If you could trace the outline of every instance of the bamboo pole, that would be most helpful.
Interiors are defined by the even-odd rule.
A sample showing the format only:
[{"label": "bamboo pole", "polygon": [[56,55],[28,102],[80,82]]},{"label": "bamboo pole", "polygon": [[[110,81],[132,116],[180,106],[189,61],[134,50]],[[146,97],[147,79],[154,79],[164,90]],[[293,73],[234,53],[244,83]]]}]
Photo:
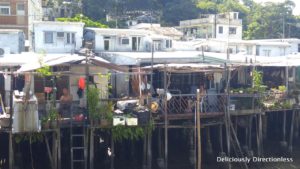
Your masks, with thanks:
[{"label": "bamboo pole", "polygon": [[201,90],[197,89],[197,137],[198,153],[197,168],[197,169],[201,169],[201,150],[202,152],[201,147],[201,129],[200,125],[201,127],[200,120],[200,91]]}]

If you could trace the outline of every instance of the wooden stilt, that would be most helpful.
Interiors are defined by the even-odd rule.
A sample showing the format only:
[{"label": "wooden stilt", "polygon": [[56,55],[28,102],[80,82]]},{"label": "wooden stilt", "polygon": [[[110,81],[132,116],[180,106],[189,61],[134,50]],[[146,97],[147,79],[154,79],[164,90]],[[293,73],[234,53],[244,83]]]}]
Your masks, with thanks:
[{"label": "wooden stilt", "polygon": [[147,136],[145,133],[143,141],[143,169],[146,169],[147,167]]},{"label": "wooden stilt", "polygon": [[201,159],[202,155],[201,157],[202,152],[201,147],[201,131],[200,116],[200,92],[198,88],[197,93],[197,143],[198,151],[197,149],[198,154],[197,167],[197,169],[201,169],[201,161],[202,163]]},{"label": "wooden stilt", "polygon": [[10,131],[9,134],[9,169],[14,169],[14,157],[13,142],[13,135]]},{"label": "wooden stilt", "polygon": [[57,168],[60,169],[61,169],[61,132],[59,128],[57,131],[57,142],[58,146],[57,161]]},{"label": "wooden stilt", "polygon": [[45,141],[46,143],[47,151],[50,163],[52,169],[55,169],[53,165],[53,161],[50,148],[49,142],[46,134],[44,134]]},{"label": "wooden stilt", "polygon": [[54,131],[52,134],[52,156],[53,168],[57,169],[57,133]]},{"label": "wooden stilt", "polygon": [[164,89],[165,93],[164,100],[164,114],[165,112],[164,121],[164,141],[165,145],[164,143],[165,152],[164,150],[165,160],[164,158],[165,162],[164,165],[165,165],[164,169],[168,169],[168,108],[167,103],[168,105],[167,100],[167,87],[168,89],[167,84],[168,84],[167,79],[167,75],[166,66],[165,64],[164,75]]},{"label": "wooden stilt", "polygon": [[152,134],[151,132],[153,131],[146,131],[148,132],[147,135],[147,169],[152,169]]},{"label": "wooden stilt", "polygon": [[293,149],[293,145],[294,131],[294,126],[295,118],[296,110],[293,110],[292,114],[291,125],[290,131],[289,146],[289,152],[292,153]]},{"label": "wooden stilt", "polygon": [[114,145],[115,147],[113,139],[111,136],[111,158],[110,169],[114,169],[114,161],[115,153],[114,150],[115,149]]},{"label": "wooden stilt", "polygon": [[91,128],[90,131],[90,147],[89,145],[90,151],[89,150],[90,154],[90,158],[89,161],[90,159],[89,163],[90,161],[89,167],[90,169],[94,169],[94,128]]},{"label": "wooden stilt", "polygon": [[220,150],[223,154],[224,151],[223,144],[223,134],[222,125],[219,125],[219,140]]}]

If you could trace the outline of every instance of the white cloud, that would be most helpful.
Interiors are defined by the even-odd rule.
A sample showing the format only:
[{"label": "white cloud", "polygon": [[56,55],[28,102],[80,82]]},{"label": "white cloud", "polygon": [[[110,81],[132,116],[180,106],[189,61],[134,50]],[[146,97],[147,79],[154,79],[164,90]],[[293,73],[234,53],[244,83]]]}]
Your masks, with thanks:
[{"label": "white cloud", "polygon": [[[294,14],[296,15],[300,15],[300,1],[298,0],[293,0],[296,5],[296,6],[294,10]],[[254,0],[257,2],[284,2],[284,0]]]}]

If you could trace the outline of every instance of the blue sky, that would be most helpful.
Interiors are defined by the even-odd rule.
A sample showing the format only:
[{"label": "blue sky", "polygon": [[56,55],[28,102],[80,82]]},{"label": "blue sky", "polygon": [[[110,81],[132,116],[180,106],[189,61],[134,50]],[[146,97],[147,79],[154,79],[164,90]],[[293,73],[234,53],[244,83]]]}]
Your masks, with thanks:
[{"label": "blue sky", "polygon": [[[296,15],[300,15],[300,0],[293,0],[296,5],[295,9],[294,10],[294,14]],[[284,2],[284,0],[254,0],[257,2]]]}]

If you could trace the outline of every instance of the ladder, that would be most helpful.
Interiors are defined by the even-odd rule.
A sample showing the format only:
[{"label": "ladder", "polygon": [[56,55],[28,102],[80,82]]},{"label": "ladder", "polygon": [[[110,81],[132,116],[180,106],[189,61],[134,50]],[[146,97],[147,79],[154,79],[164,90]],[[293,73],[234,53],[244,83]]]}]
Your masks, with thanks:
[{"label": "ladder", "polygon": [[86,131],[87,133],[85,126],[83,122],[74,122],[73,119],[73,111],[71,111],[71,115],[70,132],[70,137],[71,157],[71,169],[87,169],[87,144]]}]

